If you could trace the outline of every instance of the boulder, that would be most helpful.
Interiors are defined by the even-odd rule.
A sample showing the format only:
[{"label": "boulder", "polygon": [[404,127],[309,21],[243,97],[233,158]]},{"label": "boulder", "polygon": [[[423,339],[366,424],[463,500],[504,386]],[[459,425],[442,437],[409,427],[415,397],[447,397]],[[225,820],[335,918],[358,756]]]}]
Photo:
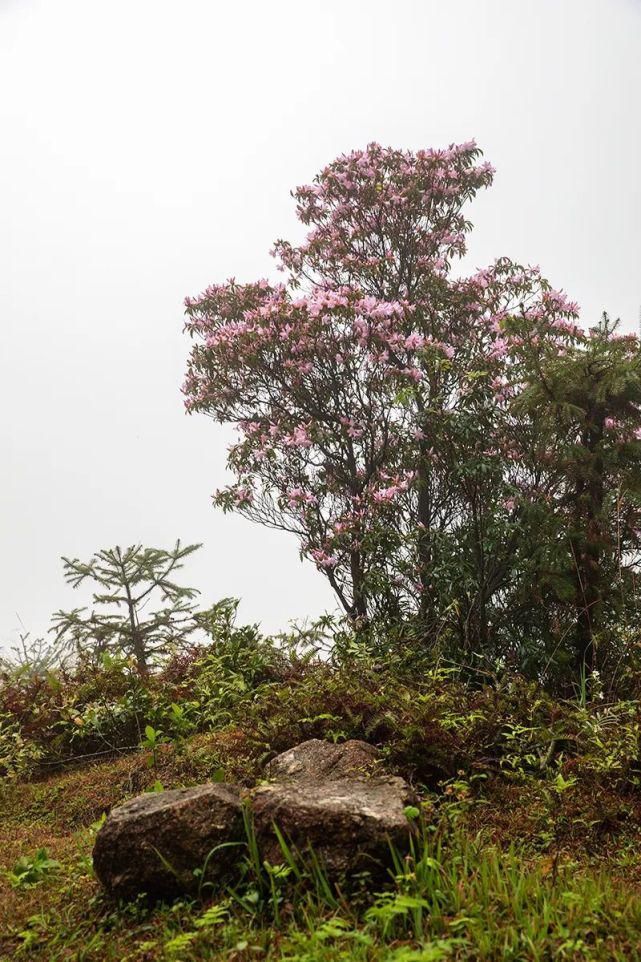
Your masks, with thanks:
[{"label": "boulder", "polygon": [[266,767],[265,773],[268,778],[281,781],[297,779],[331,780],[336,781],[343,778],[370,775],[380,766],[380,754],[374,746],[359,740],[351,740],[338,744],[316,739],[311,739],[295,746],[272,759]]},{"label": "boulder", "polygon": [[391,862],[389,842],[402,852],[407,850],[413,827],[405,814],[405,806],[415,803],[415,797],[405,781],[397,777],[382,778],[343,778],[334,781],[306,779],[267,784],[254,790],[252,797],[255,830],[262,856],[274,865],[285,861],[274,827],[275,824],[287,841],[305,858],[305,851],[311,848],[323,863],[328,877],[333,879],[366,871],[377,877],[383,876]]},{"label": "boulder", "polygon": [[95,873],[107,892],[117,898],[133,898],[142,893],[155,898],[193,892],[198,889],[199,879],[194,874],[195,869],[205,869],[205,879],[220,883],[231,877],[240,856],[239,847],[231,846],[215,849],[223,843],[242,842],[245,838],[239,788],[224,784],[205,784],[195,787],[141,795],[113,809],[97,834],[93,854]]}]

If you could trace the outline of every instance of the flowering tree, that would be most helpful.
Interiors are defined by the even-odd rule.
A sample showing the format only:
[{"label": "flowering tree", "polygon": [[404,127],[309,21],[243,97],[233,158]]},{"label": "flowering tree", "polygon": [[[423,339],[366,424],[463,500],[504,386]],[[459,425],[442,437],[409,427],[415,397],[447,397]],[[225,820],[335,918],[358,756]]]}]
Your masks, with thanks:
[{"label": "flowering tree", "polygon": [[455,277],[453,267],[465,252],[470,223],[463,214],[466,202],[491,183],[493,171],[473,142],[441,150],[401,151],[374,145],[339,158],[320,172],[313,184],[295,190],[298,219],[310,229],[302,245],[279,241],[273,250],[286,277],[283,284],[226,282],[186,301],[187,329],[194,339],[184,390],[187,408],[236,426],[239,436],[227,459],[235,481],[214,497],[219,505],[299,536],[301,550],[327,577],[348,615],[362,620],[377,612],[418,614],[426,631],[449,623],[464,644],[486,640],[493,616],[489,611],[515,574],[517,501],[541,485],[525,435],[515,434],[511,400],[522,381],[521,351],[529,336],[563,346],[577,337],[576,306],[550,287],[536,268],[523,268],[504,258],[469,278]]}]

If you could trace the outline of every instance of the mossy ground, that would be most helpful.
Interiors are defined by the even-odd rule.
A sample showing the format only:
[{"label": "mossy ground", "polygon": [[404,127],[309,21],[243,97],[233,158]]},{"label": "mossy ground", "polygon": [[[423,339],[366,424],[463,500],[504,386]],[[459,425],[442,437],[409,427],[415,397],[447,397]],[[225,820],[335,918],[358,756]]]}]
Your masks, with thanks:
[{"label": "mossy ground", "polygon": [[[432,962],[436,960],[641,960],[641,700],[608,698],[599,690],[564,700],[517,676],[479,680],[433,664],[347,655],[344,660],[303,659],[245,629],[226,628],[224,636],[202,653],[175,661],[148,677],[141,677],[124,661],[104,663],[69,674],[11,677],[0,690],[0,923],[0,960],[40,959],[49,962],[206,962],[217,958],[240,962]],[[326,889],[321,876],[307,867],[299,878],[283,858],[284,868],[266,866],[240,848],[238,888],[168,905],[115,905],[104,896],[92,873],[91,852],[98,819],[112,806],[143,791],[197,784],[216,777],[246,785],[256,784],[269,757],[309,738],[365,740],[379,747],[384,768],[407,777],[422,799],[422,836],[412,858],[398,863],[385,891]],[[108,746],[120,746],[120,753],[103,754]]]},{"label": "mossy ground", "polygon": [[[132,962],[229,959],[244,962],[254,959],[391,962],[446,959],[641,959],[641,800],[634,789],[598,791],[580,781],[488,776],[454,779],[425,798],[424,823],[439,827],[427,839],[422,862],[373,904],[338,893],[334,905],[310,891],[281,887],[275,905],[268,895],[237,901],[221,892],[216,899],[151,906],[140,904],[118,907],[104,898],[92,873],[90,856],[97,819],[114,804],[161,781],[165,788],[197,782],[218,768],[221,736],[198,735],[177,746],[164,746],[152,767],[149,753],[137,753],[23,782],[4,782],[0,798],[0,958]],[[44,848],[58,864],[33,885],[11,884],[9,873],[19,858]],[[235,742],[228,731],[222,741]],[[255,777],[249,765],[246,779]]]}]

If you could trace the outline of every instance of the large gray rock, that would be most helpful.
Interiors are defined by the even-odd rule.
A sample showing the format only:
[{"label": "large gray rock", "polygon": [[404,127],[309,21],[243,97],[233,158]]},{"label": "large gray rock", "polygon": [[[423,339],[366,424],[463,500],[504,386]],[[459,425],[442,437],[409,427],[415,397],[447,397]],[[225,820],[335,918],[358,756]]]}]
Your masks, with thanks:
[{"label": "large gray rock", "polygon": [[274,865],[285,861],[274,827],[278,828],[291,845],[302,855],[311,848],[324,864],[328,877],[334,878],[367,870],[379,877],[391,863],[389,842],[402,852],[407,850],[411,833],[413,829],[404,812],[406,806],[415,803],[415,797],[405,780],[395,777],[381,778],[344,778],[334,781],[321,781],[306,779],[264,785],[254,791],[252,797],[255,830],[262,856]]},{"label": "large gray rock", "polygon": [[144,794],[114,808],[97,834],[93,854],[94,869],[99,880],[108,892],[115,897],[132,898],[142,893],[155,897],[166,897],[195,891],[199,884],[193,870],[204,868],[207,861],[206,880],[221,883],[231,876],[240,856],[239,847],[229,846],[210,853],[223,843],[241,842],[245,839],[239,788],[223,784],[206,784],[197,787]]},{"label": "large gray rock", "polygon": [[317,780],[339,780],[343,778],[361,776],[373,774],[380,765],[380,754],[374,746],[359,740],[349,740],[343,743],[335,744],[317,739],[312,739],[295,746],[272,759],[266,767],[265,773],[268,778],[281,781],[306,778]]}]

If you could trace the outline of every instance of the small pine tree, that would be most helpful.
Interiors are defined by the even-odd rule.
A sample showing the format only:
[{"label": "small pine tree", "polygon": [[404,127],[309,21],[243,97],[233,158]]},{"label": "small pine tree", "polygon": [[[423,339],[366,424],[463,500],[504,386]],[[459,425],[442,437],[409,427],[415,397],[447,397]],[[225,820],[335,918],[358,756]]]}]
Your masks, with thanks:
[{"label": "small pine tree", "polygon": [[[89,579],[100,587],[93,595],[94,608],[89,614],[87,608],[75,609],[69,612],[59,611],[54,615],[52,629],[58,642],[65,643],[79,653],[91,652],[94,657],[109,652],[134,658],[139,671],[146,673],[154,660],[185,642],[197,626],[195,606],[191,603],[198,593],[195,589],[180,586],[173,579],[174,573],[182,567],[184,559],[200,548],[199,543],[182,547],[179,539],[172,550],[149,548],[137,545],[124,549],[116,547],[99,551],[87,562],[63,557],[65,580],[76,588]],[[146,610],[153,598],[158,598],[161,605],[154,610]]]}]

